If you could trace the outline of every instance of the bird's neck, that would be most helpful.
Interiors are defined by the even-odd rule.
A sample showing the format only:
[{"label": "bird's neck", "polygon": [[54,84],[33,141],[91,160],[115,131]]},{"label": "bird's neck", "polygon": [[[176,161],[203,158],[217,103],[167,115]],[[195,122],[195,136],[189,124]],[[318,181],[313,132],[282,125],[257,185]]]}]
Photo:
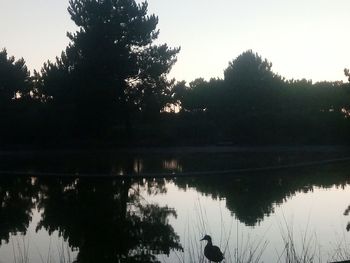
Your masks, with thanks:
[{"label": "bird's neck", "polygon": [[212,241],[211,240],[207,240],[207,245],[212,246]]}]

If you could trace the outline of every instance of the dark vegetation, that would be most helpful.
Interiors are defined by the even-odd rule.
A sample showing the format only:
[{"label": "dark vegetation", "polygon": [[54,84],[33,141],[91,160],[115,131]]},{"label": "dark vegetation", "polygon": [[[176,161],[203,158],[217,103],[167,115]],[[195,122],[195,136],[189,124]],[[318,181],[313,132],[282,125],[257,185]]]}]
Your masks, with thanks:
[{"label": "dark vegetation", "polygon": [[[344,144],[349,142],[350,120],[350,84],[341,82],[323,82],[313,83],[307,80],[287,80],[273,72],[271,63],[249,49],[231,61],[225,70],[223,79],[212,79],[208,81],[200,78],[189,83],[167,79],[167,75],[176,61],[176,56],[180,49],[154,43],[158,36],[158,17],[147,14],[147,2],[138,4],[133,0],[96,1],[92,0],[70,0],[68,11],[78,28],[76,32],[67,34],[71,42],[54,62],[50,61],[44,64],[40,72],[30,74],[23,59],[16,60],[8,55],[5,49],[0,52],[0,145],[12,147],[16,145],[32,147],[57,146],[61,147],[139,145],[230,144],[258,145],[263,144]],[[349,70],[344,73],[350,78]],[[175,114],[174,109],[180,110]]]},{"label": "dark vegetation", "polygon": [[0,241],[10,242],[12,234],[21,233],[25,234],[32,219],[34,209],[41,209],[42,213],[36,227],[36,231],[44,229],[51,235],[55,230],[66,241],[71,249],[80,249],[74,262],[161,262],[156,258],[158,254],[168,255],[171,250],[182,250],[179,237],[169,222],[170,218],[178,216],[176,211],[170,207],[147,203],[139,193],[140,187],[152,194],[166,190],[164,181],[144,183],[140,182],[137,184],[131,180],[120,181],[95,179],[57,178],[1,177],[0,197],[3,202],[0,211],[2,222],[0,229]]}]

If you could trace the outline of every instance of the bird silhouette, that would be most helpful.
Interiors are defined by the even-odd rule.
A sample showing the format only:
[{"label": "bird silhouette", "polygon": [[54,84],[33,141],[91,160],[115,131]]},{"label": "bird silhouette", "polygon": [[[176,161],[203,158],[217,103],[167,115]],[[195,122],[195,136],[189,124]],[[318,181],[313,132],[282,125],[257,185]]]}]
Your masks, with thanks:
[{"label": "bird silhouette", "polygon": [[212,240],[210,236],[209,235],[205,235],[201,240],[206,240],[207,242],[207,244],[204,249],[204,254],[206,258],[210,261],[217,262],[221,262],[224,258],[223,253],[221,252],[219,247],[215,246],[212,245]]}]

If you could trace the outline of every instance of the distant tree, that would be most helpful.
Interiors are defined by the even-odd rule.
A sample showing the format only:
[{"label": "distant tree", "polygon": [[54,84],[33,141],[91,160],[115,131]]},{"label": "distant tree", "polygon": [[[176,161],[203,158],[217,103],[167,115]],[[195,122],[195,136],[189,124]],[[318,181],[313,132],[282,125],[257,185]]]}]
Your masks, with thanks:
[{"label": "distant tree", "polygon": [[345,76],[348,77],[348,81],[350,82],[350,73],[349,69],[345,68],[344,71]]},{"label": "distant tree", "polygon": [[[244,122],[257,123],[253,120],[245,121],[249,118],[257,119],[255,113],[259,112],[263,114],[268,111],[276,111],[280,106],[280,98],[284,81],[281,77],[272,71],[272,63],[270,62],[251,50],[248,50],[229,63],[229,65],[224,72],[224,81],[225,87],[223,93],[223,99],[221,106],[226,115],[230,115],[231,119],[235,115],[243,119]],[[249,129],[250,124],[245,126]],[[246,115],[252,115],[249,117]]]},{"label": "distant tree", "polygon": [[207,81],[206,81],[202,78],[198,78],[189,83],[188,95],[187,99],[187,103],[184,104],[191,110],[199,110],[201,111],[206,109],[209,101],[208,100],[208,92],[210,88]]},{"label": "distant tree", "polygon": [[70,0],[68,11],[78,28],[75,33],[68,33],[70,44],[55,63],[49,62],[45,64],[42,70],[42,91],[46,98],[58,103],[68,103],[73,104],[77,112],[77,118],[84,121],[89,126],[102,126],[101,121],[107,122],[109,126],[118,117],[130,128],[131,111],[152,112],[158,113],[171,97],[170,88],[173,82],[166,79],[167,74],[175,62],[179,48],[169,48],[166,44],[160,45],[153,44],[159,33],[157,29],[158,19],[155,15],[147,15],[147,2],[137,3],[133,0]]},{"label": "distant tree", "polygon": [[207,81],[202,78],[198,78],[188,84],[190,85],[188,87],[185,82],[178,82],[174,88],[175,96],[181,103],[183,109],[189,111],[208,111],[215,110],[220,107],[224,90],[223,89],[223,80],[213,78]]},{"label": "distant tree", "polygon": [[173,91],[173,95],[174,99],[178,101],[182,101],[186,95],[187,91],[189,87],[186,85],[186,81],[178,81],[174,86],[172,90]]},{"label": "distant tree", "polygon": [[262,59],[258,54],[253,52],[252,50],[247,50],[249,51],[244,52],[231,62],[224,72],[224,76],[225,82],[233,88],[261,88],[267,85],[271,85],[272,81],[276,78],[280,78],[275,74],[271,71],[272,63],[265,59]]},{"label": "distant tree", "polygon": [[0,105],[9,104],[13,100],[20,97],[24,97],[29,95],[31,86],[31,82],[30,73],[26,67],[25,62],[23,58],[17,60],[12,56],[8,56],[6,49],[3,49],[0,53]]}]

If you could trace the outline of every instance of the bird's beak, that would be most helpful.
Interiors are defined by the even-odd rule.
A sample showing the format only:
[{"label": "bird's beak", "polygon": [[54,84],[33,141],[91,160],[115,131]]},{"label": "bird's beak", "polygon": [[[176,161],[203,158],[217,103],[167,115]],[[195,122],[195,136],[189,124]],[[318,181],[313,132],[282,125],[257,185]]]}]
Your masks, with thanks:
[{"label": "bird's beak", "polygon": [[199,241],[203,241],[205,239],[203,238]]}]

